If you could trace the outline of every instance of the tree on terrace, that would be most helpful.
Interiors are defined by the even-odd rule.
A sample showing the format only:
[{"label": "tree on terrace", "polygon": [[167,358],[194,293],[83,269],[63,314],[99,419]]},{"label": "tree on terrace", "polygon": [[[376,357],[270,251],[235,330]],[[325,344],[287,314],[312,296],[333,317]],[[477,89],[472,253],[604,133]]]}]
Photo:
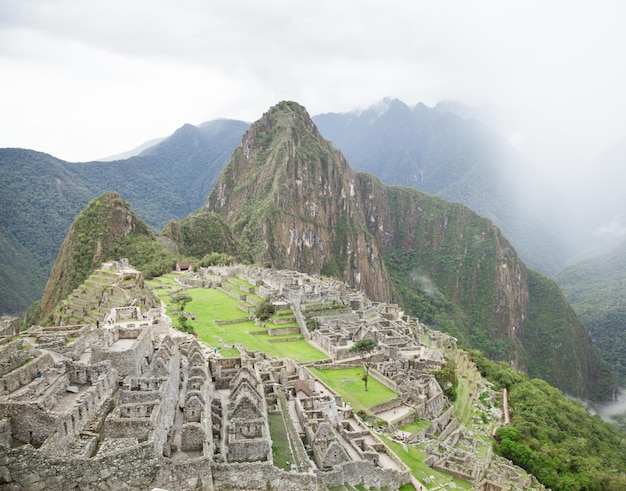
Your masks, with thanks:
[{"label": "tree on terrace", "polygon": [[369,390],[368,389],[368,383],[370,364],[370,359],[368,355],[377,347],[377,342],[369,338],[365,338],[357,341],[349,350],[350,353],[354,353],[358,354],[361,358],[365,372],[362,378],[364,382],[365,386],[365,391]]},{"label": "tree on terrace", "polygon": [[194,331],[192,326],[188,324],[188,319],[184,312],[184,310],[187,304],[188,303],[193,300],[191,296],[184,294],[179,294],[172,298],[172,303],[177,306],[178,313],[178,317],[180,328],[183,332],[192,333]]}]

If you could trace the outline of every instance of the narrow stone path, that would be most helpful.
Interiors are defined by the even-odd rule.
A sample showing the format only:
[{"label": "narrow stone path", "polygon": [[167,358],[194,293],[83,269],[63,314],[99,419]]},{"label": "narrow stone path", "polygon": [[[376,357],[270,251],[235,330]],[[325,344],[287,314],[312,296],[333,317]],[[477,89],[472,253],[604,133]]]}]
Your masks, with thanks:
[{"label": "narrow stone path", "polygon": [[227,454],[228,428],[229,424],[228,417],[228,411],[229,393],[230,391],[222,389],[215,392],[220,397],[222,406],[222,422],[220,440],[221,455],[224,462],[227,462]]},{"label": "narrow stone path", "polygon": [[182,372],[184,376],[179,393],[179,399],[175,409],[174,428],[172,440],[177,449],[177,453],[181,453],[185,458],[186,456],[182,450],[182,429],[184,422],[184,410],[186,395],[186,390],[188,378],[188,371],[187,366],[188,362],[186,358],[183,358],[182,362],[183,362]]}]

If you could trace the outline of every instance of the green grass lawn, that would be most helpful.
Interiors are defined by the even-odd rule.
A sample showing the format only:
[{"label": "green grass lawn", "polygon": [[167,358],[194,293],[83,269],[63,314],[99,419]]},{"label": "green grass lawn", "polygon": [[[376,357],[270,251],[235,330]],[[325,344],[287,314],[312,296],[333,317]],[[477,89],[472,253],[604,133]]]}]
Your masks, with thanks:
[{"label": "green grass lawn", "polygon": [[351,368],[336,370],[320,370],[313,367],[311,371],[331,388],[341,395],[344,401],[349,403],[355,411],[362,409],[366,410],[372,407],[391,400],[397,397],[396,393],[379,382],[370,376],[368,383],[368,391],[365,391],[364,384],[362,377],[364,373],[364,368]]},{"label": "green grass lawn", "polygon": [[400,426],[399,430],[404,431],[410,433],[418,433],[423,430],[427,429],[431,424],[431,422],[426,420],[417,420],[411,423]]},{"label": "green grass lawn", "polygon": [[275,466],[286,470],[290,470],[293,459],[291,452],[286,429],[282,414],[268,414],[268,419],[272,444],[272,451]]},{"label": "green grass lawn", "polygon": [[[185,312],[195,314],[195,320],[190,322],[199,338],[210,346],[219,349],[222,356],[229,357],[238,356],[239,352],[232,345],[241,344],[249,349],[262,351],[272,356],[287,357],[299,362],[307,362],[324,360],[328,357],[303,340],[283,342],[269,342],[295,336],[270,336],[266,334],[250,334],[254,332],[266,331],[262,327],[254,325],[254,321],[247,321],[234,324],[218,325],[215,320],[228,320],[247,319],[249,315],[238,307],[239,301],[219,290],[207,288],[189,288],[184,292],[193,299],[185,306]],[[180,287],[169,275],[149,281],[150,286],[158,288],[154,291],[167,305],[167,312],[170,316],[174,325],[178,325],[177,315],[171,315],[171,299],[170,295]],[[275,327],[290,327],[287,325]]]},{"label": "green grass lawn", "polygon": [[239,301],[219,290],[208,288],[192,288],[185,291],[193,300],[187,304],[185,311],[195,314],[196,318],[195,324],[206,323],[214,324],[214,320],[232,320],[248,318],[248,314],[238,307]]},{"label": "green grass lawn", "polygon": [[403,445],[381,435],[378,435],[387,445],[411,470],[413,476],[421,482],[424,483],[424,478],[429,478],[434,475],[435,480],[428,485],[424,484],[426,489],[439,488],[443,483],[454,482],[458,488],[465,489],[473,489],[472,484],[453,477],[448,474],[437,471],[422,462],[427,456],[414,446],[410,445],[406,446],[406,451]]}]

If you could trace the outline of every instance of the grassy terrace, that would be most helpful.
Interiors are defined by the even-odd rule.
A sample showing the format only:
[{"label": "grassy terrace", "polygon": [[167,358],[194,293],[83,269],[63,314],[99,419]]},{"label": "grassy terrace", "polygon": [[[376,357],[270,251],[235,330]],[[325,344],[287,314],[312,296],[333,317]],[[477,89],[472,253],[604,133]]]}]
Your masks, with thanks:
[{"label": "grassy terrace", "polygon": [[417,420],[413,422],[402,426],[398,429],[410,433],[418,433],[423,430],[427,429],[431,425],[431,421],[423,420]]},{"label": "grassy terrace", "polygon": [[322,370],[312,367],[311,370],[317,377],[342,396],[343,400],[350,403],[351,407],[356,411],[362,410],[366,410],[377,405],[390,401],[397,397],[396,393],[379,382],[370,376],[368,382],[368,391],[365,391],[362,379],[364,372],[364,368],[351,368],[336,370]]},{"label": "grassy terrace", "polygon": [[[271,336],[263,333],[267,330],[255,325],[253,321],[247,320],[248,314],[239,308],[239,301],[218,289],[190,288],[184,292],[194,299],[186,305],[185,311],[195,315],[195,320],[190,322],[199,338],[210,346],[218,349],[225,356],[237,356],[238,352],[232,345],[241,344],[249,349],[262,351],[272,356],[290,358],[299,362],[306,362],[324,360],[328,357],[302,339],[286,341],[280,340],[297,338],[297,336]],[[171,297],[176,295],[181,288],[172,275],[167,275],[147,282],[167,305],[167,312],[171,317],[174,324],[178,323],[177,316],[171,314]],[[220,325],[215,321],[232,321],[243,320],[237,323]],[[268,328],[285,327],[290,326],[276,326],[268,322]]]},{"label": "grassy terrace", "polygon": [[260,296],[254,293],[251,293],[250,290],[254,286],[249,283],[239,278],[229,278],[228,283],[232,289],[234,293],[246,295],[248,298],[253,299],[255,304],[261,303],[264,299]]},{"label": "grassy terrace", "polygon": [[402,444],[396,442],[382,435],[378,435],[387,445],[411,470],[414,477],[423,483],[425,478],[429,478],[433,475],[435,479],[428,485],[423,485],[427,489],[441,489],[442,484],[452,482],[454,482],[457,488],[464,489],[473,489],[472,484],[452,477],[448,474],[439,472],[423,463],[423,460],[428,456],[413,446],[407,446],[406,451]]},{"label": "grassy terrace", "polygon": [[282,414],[269,414],[268,416],[271,438],[273,443],[272,446],[274,465],[285,470],[290,470],[290,463],[294,461],[290,448],[287,433]]}]

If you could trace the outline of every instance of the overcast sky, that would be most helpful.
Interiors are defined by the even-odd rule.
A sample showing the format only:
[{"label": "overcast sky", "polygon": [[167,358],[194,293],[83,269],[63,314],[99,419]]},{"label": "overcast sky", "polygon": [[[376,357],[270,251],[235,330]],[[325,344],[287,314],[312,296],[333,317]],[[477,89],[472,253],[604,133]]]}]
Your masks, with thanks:
[{"label": "overcast sky", "polygon": [[411,106],[421,101],[431,106],[442,100],[455,100],[468,105],[494,104],[510,115],[512,139],[523,149],[540,149],[556,161],[597,152],[614,140],[626,135],[626,5],[621,1],[504,1],[500,0],[414,1],[179,0],[0,0],[0,147],[32,148],[69,161],[87,161],[128,150],[150,139],[170,134],[184,123],[196,124],[221,117],[254,121],[279,100],[294,100],[305,106],[311,115],[364,108],[385,97],[398,98]]}]

